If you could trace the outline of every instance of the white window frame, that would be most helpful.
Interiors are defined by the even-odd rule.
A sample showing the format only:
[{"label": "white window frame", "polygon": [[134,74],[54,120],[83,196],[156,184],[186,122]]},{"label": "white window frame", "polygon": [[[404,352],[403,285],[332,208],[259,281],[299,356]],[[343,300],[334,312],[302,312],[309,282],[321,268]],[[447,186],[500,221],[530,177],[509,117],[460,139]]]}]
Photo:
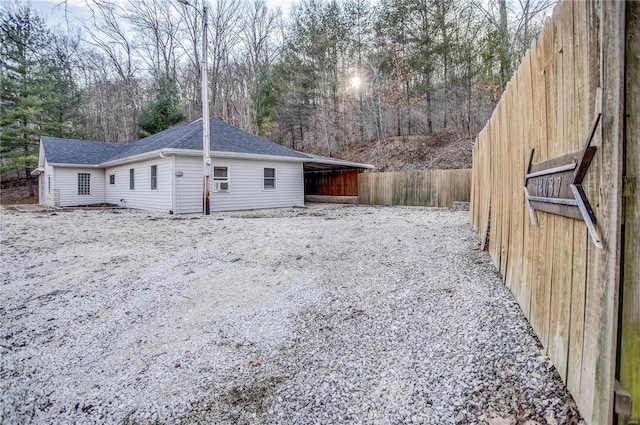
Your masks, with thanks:
[{"label": "white window frame", "polygon": [[[226,166],[213,166],[212,185],[212,192],[230,192],[230,167]],[[226,169],[226,177],[216,177],[215,173],[216,169]],[[226,189],[221,187],[226,183]]]},{"label": "white window frame", "polygon": [[[277,171],[276,167],[264,167],[263,170],[263,190],[266,191],[273,191],[277,190]],[[273,170],[273,177],[268,177],[265,175],[267,169]],[[272,180],[273,182],[273,187],[267,187],[266,185],[266,181],[268,180]]]},{"label": "white window frame", "polygon": [[91,196],[91,173],[78,173],[78,196]]}]

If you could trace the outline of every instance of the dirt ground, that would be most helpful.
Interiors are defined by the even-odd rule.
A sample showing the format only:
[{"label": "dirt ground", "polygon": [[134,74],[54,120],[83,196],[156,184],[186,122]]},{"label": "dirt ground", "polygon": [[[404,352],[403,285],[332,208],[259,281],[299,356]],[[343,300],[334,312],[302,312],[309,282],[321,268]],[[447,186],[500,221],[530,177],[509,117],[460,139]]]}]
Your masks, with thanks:
[{"label": "dirt ground", "polygon": [[303,208],[176,216],[125,210],[64,210],[24,213],[1,210],[0,333],[0,423],[230,424],[349,423],[384,424],[410,423],[437,424],[508,423],[582,423],[574,404],[508,290],[503,285],[468,224],[468,212],[426,208],[314,205]]},{"label": "dirt ground", "polygon": [[336,157],[364,163],[372,163],[377,167],[377,171],[411,171],[427,169],[463,169],[472,167],[472,157],[473,139],[467,139],[461,138],[454,133],[441,132],[430,135],[424,135],[401,137],[393,137],[379,142],[375,141],[358,142],[333,153]]}]

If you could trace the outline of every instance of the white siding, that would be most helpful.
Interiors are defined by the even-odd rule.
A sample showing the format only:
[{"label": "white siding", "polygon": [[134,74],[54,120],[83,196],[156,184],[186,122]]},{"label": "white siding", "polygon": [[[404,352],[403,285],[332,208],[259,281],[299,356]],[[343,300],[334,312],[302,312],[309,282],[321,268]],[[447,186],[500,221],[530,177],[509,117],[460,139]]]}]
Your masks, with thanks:
[{"label": "white siding", "polygon": [[[176,156],[175,163],[175,173],[176,171],[175,183],[176,193],[175,191],[176,213],[193,213],[202,212],[203,166],[202,158],[182,156]],[[177,176],[180,172],[183,176]]]},{"label": "white siding", "polygon": [[[131,208],[168,213],[171,209],[170,176],[170,166],[169,159],[158,158],[150,160],[108,168],[104,169],[104,178],[105,198],[106,202]],[[151,165],[157,165],[157,190],[151,190]],[[132,167],[135,171],[134,189],[130,191],[129,171]],[[115,174],[115,184],[110,184],[110,174]]]},{"label": "white siding", "polygon": [[[53,198],[55,194],[54,190],[57,190],[59,194],[59,207],[96,204],[105,202],[104,185],[104,172],[102,169],[88,168],[77,168],[55,167],[51,184],[52,184],[51,197]],[[90,173],[90,195],[78,195],[78,173]]]},{"label": "white siding", "polygon": [[[229,179],[229,192],[217,192],[211,191],[211,211],[221,211],[298,206],[304,205],[304,192],[303,169],[302,163],[256,160],[213,158],[213,166],[218,167],[228,167]],[[176,163],[176,171],[182,171],[184,176],[175,178],[177,190],[176,197],[178,207],[177,211],[181,213],[202,212],[202,159],[194,157],[178,157]],[[265,168],[276,168],[276,190],[263,190],[263,172]]]},{"label": "white siding", "polygon": [[54,168],[45,161],[44,172],[42,176],[44,180],[44,203],[41,199],[39,203],[49,206],[55,207],[57,200],[55,196],[56,191],[55,187],[55,175]]}]

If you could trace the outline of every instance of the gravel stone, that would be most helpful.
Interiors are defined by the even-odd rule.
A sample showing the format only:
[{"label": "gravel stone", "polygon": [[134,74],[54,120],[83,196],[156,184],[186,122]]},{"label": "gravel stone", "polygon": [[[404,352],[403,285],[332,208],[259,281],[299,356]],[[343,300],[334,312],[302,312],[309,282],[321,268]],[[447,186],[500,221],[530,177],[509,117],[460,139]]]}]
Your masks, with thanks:
[{"label": "gravel stone", "polygon": [[434,208],[315,205],[305,208],[219,213],[209,216],[172,216],[127,210],[62,210],[54,214],[1,211],[0,328],[0,423],[160,424],[480,424],[497,415],[544,424],[550,416],[562,424],[584,424],[574,403],[508,289],[502,283],[486,252],[477,250],[478,238],[468,224],[468,212]]}]

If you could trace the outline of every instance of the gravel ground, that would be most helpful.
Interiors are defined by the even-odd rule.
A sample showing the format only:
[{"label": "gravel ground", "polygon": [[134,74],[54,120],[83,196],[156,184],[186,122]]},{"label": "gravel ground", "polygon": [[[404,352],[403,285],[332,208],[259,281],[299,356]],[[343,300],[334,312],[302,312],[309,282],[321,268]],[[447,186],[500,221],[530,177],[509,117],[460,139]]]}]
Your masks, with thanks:
[{"label": "gravel ground", "polygon": [[478,239],[467,223],[469,213],[447,209],[323,206],[217,214],[208,217],[159,215],[125,210],[1,213],[0,336],[0,423],[241,424],[475,424],[583,424],[572,400],[508,290],[502,284],[486,252],[478,251]]}]

